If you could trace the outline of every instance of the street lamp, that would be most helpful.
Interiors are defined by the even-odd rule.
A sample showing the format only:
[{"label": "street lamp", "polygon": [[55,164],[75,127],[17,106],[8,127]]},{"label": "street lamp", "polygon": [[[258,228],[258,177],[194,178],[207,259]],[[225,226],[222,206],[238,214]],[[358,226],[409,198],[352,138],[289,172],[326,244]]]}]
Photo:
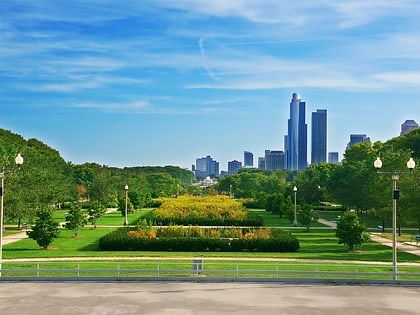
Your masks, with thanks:
[{"label": "street lamp", "polygon": [[298,189],[295,185],[293,188],[294,194],[294,217],[293,226],[297,226],[296,209],[297,206],[296,201],[297,193]]},{"label": "street lamp", "polygon": [[[392,203],[392,254],[393,276],[393,280],[396,281],[397,279],[397,253],[396,230],[396,216],[397,218],[396,211],[397,201],[399,198],[399,191],[397,188],[397,182],[399,178],[398,174],[403,173],[408,173],[406,172],[399,172],[395,170],[388,172],[379,171],[382,167],[382,162],[379,156],[374,162],[374,166],[377,170],[377,173],[391,174],[391,178],[393,183],[392,188],[393,188]],[[409,171],[410,174],[415,167],[415,162],[411,156],[406,165]]]},{"label": "street lamp", "polygon": [[[2,256],[3,236],[4,225],[3,222],[3,209],[4,189],[4,173],[2,170],[0,173],[0,275],[1,277],[2,263]],[[19,169],[23,163],[23,158],[20,153],[15,157],[15,162]]]},{"label": "street lamp", "polygon": [[125,210],[124,221],[124,225],[128,225],[128,185],[126,184],[124,188],[125,188]]}]

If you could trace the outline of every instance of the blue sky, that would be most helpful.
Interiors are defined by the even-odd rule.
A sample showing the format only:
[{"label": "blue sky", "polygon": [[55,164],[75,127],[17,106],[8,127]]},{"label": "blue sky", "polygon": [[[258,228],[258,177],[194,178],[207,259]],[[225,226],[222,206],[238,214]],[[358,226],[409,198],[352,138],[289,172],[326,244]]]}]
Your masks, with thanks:
[{"label": "blue sky", "polygon": [[26,138],[36,138],[60,151],[65,160],[75,163],[94,162],[111,166],[174,165],[190,168],[197,158],[210,155],[220,163],[220,170],[227,170],[227,160],[243,160],[243,150],[254,152],[254,165],[266,149],[282,151],[292,93],[297,92],[307,104],[307,122],[309,131],[311,113],[319,108],[328,109],[328,150],[343,153],[351,133],[365,133],[374,141],[384,141],[399,135],[401,123],[408,119],[420,120],[420,2],[416,0],[308,0],[294,1],[272,0],[263,1],[217,0],[133,0],[117,1],[95,0],[71,1],[53,0],[15,0],[3,2],[0,9],[0,127],[22,135]]}]

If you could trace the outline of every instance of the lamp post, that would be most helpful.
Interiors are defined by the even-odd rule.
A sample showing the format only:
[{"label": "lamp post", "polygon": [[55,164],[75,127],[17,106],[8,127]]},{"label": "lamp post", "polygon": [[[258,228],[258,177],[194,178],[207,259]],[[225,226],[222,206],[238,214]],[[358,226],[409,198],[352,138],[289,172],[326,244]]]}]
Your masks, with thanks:
[{"label": "lamp post", "polygon": [[[391,174],[393,192],[392,199],[392,254],[393,276],[393,280],[396,281],[398,272],[397,267],[397,253],[396,230],[396,223],[397,213],[396,215],[397,207],[397,201],[399,198],[399,191],[397,188],[397,182],[399,178],[398,174],[403,173],[408,173],[406,172],[399,172],[395,170],[388,172],[379,171],[382,167],[382,162],[379,156],[374,162],[374,166],[377,170],[377,173]],[[409,170],[410,174],[415,167],[415,161],[411,157],[406,165]]]},{"label": "lamp post", "polygon": [[[2,170],[0,173],[0,275],[1,277],[2,264],[3,234],[4,227],[3,220],[3,212],[4,187],[4,173]],[[15,162],[19,169],[23,163],[23,158],[20,153],[16,156],[15,161]]]},{"label": "lamp post", "polygon": [[124,188],[125,188],[125,210],[124,221],[124,225],[128,225],[128,185],[126,184]]},{"label": "lamp post", "polygon": [[293,226],[295,226],[296,228],[297,224],[296,209],[297,205],[296,201],[298,188],[295,186],[293,187],[294,195],[294,217]]}]

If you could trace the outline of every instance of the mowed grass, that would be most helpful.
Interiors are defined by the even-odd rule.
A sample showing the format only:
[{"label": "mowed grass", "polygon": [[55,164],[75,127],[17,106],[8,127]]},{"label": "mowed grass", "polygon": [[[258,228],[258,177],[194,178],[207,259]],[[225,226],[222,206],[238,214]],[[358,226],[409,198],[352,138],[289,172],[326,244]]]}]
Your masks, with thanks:
[{"label": "mowed grass", "polygon": [[[292,253],[224,252],[176,252],[130,251],[101,251],[99,248],[99,241],[100,237],[109,233],[116,228],[98,228],[94,230],[89,227],[85,227],[80,230],[78,237],[73,237],[72,232],[67,230],[62,230],[59,237],[55,239],[48,250],[44,250],[39,248],[36,242],[30,239],[26,239],[3,246],[3,259],[32,258],[93,257],[105,257],[118,259],[126,257],[160,257],[163,259],[172,257],[179,258],[185,257],[190,258],[198,256],[205,257],[214,257],[261,258],[315,260],[348,260],[390,262],[392,255],[391,248],[382,245],[375,242],[369,242],[353,252],[348,252],[345,246],[338,244],[336,239],[334,230],[314,230],[309,232],[305,232],[301,230],[293,230],[292,233],[298,237],[301,247],[298,252]],[[398,257],[398,262],[420,262],[419,257],[403,252],[399,252]]]}]

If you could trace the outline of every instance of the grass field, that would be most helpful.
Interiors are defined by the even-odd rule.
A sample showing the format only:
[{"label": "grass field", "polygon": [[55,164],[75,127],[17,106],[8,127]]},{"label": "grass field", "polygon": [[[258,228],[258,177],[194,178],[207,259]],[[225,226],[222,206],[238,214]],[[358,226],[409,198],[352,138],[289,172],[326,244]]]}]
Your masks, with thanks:
[{"label": "grass field", "polygon": [[[268,213],[259,211],[268,225],[288,230],[298,237],[301,249],[294,253],[266,253],[244,252],[239,253],[221,252],[153,252],[99,251],[99,238],[122,225],[123,218],[120,212],[111,212],[102,217],[98,224],[101,226],[94,230],[90,224],[81,229],[77,238],[73,237],[71,231],[62,229],[58,238],[53,242],[48,250],[41,250],[34,240],[27,239],[3,246],[3,259],[31,258],[90,257],[113,257],[117,258],[124,257],[137,257],[188,258],[197,256],[206,257],[232,257],[253,259],[260,258],[312,260],[337,260],[342,261],[351,260],[371,262],[390,262],[393,249],[371,241],[367,243],[353,252],[348,252],[346,247],[337,243],[337,239],[334,230],[326,228],[322,229],[319,223],[307,233],[304,228],[292,228],[288,220]],[[403,252],[398,252],[398,262],[420,262],[419,257]],[[129,224],[135,224],[137,220],[151,209],[146,209],[129,214]],[[57,221],[63,221],[65,210],[60,210],[54,214]]]}]

